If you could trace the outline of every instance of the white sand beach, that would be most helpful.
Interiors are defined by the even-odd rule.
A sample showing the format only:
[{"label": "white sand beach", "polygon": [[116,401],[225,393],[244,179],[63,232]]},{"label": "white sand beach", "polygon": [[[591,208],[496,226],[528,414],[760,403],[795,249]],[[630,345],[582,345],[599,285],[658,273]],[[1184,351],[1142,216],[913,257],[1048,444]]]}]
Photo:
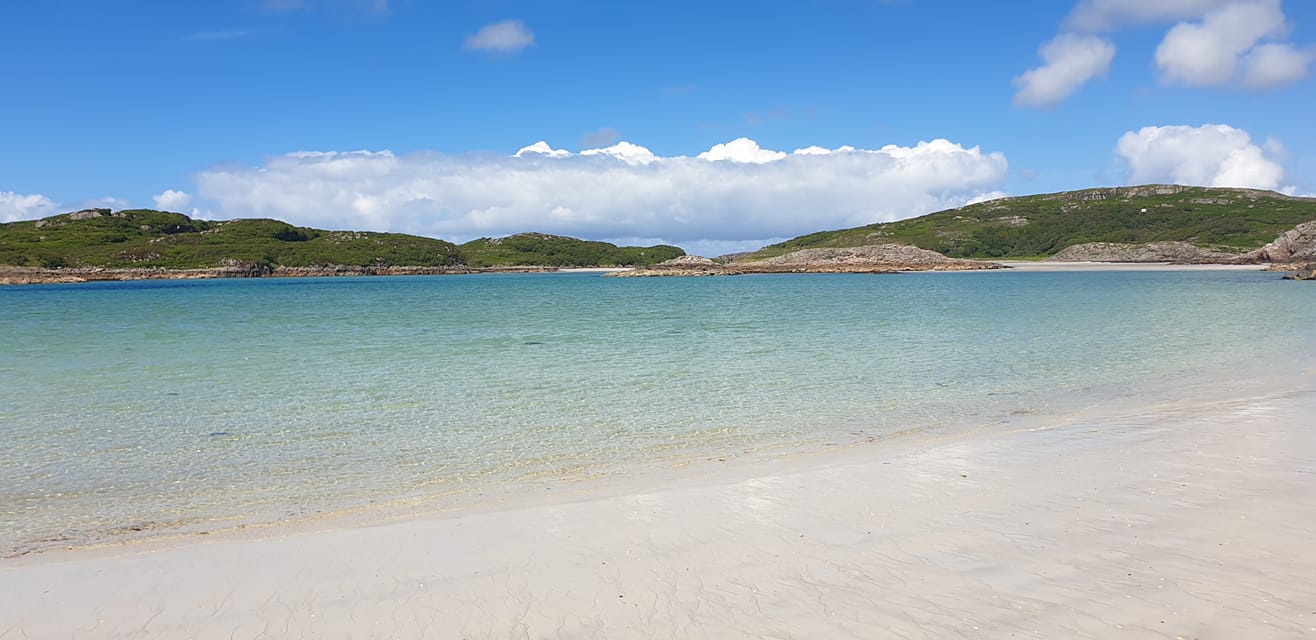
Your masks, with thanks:
[{"label": "white sand beach", "polygon": [[630,488],[617,494],[381,525],[241,538],[199,537],[162,546],[45,553],[0,563],[0,638],[834,638],[845,637],[960,638],[1316,638],[1316,428],[1316,394],[1308,371],[1295,389],[1257,397],[1150,407],[1127,415],[968,435],[951,440],[878,444],[717,473],[674,485]]},{"label": "white sand beach", "polygon": [[1121,262],[1082,262],[1002,260],[995,262],[1006,266],[1015,271],[1032,271],[1045,272],[1068,271],[1262,271],[1269,265],[1261,264],[1178,264],[1165,262],[1145,263]]}]

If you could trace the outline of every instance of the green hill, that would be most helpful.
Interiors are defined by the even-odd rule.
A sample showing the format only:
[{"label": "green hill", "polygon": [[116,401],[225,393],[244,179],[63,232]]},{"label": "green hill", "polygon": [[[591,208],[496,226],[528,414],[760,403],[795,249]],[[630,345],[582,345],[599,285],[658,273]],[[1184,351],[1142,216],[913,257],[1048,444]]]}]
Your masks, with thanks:
[{"label": "green hill", "polygon": [[611,244],[538,234],[524,234],[501,239],[481,239],[459,247],[442,240],[402,234],[312,229],[269,219],[244,219],[225,221],[195,220],[182,214],[151,210],[92,209],[40,219],[0,224],[0,265],[58,268],[79,267],[201,269],[237,262],[287,267],[351,266],[488,267],[539,265],[557,267],[647,265],[685,254],[677,246],[619,247]]},{"label": "green hill", "polygon": [[1261,190],[1150,185],[1135,187],[1103,188],[993,200],[900,221],[804,235],[741,257],[745,259],[766,258],[805,248],[846,247],[882,243],[909,244],[959,258],[1035,258],[1051,256],[1071,245],[1093,242],[1132,243],[1186,241],[1205,248],[1237,253],[1259,248],[1300,223],[1316,220],[1316,198],[1297,198]]},{"label": "green hill", "polygon": [[648,247],[620,247],[604,242],[578,240],[573,238],[536,233],[524,233],[501,238],[482,238],[460,245],[459,249],[469,265],[476,268],[499,266],[520,266],[537,265],[557,267],[620,266],[646,266],[685,255],[682,249],[667,244]]}]

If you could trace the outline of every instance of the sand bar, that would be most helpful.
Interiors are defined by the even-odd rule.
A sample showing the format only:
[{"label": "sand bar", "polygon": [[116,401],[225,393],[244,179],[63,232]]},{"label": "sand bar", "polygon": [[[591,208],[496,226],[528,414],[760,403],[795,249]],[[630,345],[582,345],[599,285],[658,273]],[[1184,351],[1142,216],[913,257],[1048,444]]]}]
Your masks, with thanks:
[{"label": "sand bar", "polygon": [[0,562],[0,638],[788,638],[891,637],[1316,638],[1316,428],[1316,384],[1306,371],[1294,387],[1257,397],[1146,407],[1132,414],[979,433],[947,441],[864,446],[809,459],[768,462],[752,473],[570,501],[365,527],[275,535],[260,539],[214,539],[166,547],[48,553]]}]

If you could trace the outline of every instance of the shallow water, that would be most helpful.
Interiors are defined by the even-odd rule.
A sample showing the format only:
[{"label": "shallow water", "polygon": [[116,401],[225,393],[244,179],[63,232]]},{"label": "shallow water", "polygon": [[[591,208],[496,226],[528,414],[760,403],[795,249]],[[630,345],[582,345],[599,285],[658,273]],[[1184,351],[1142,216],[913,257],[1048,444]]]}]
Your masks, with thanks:
[{"label": "shallow water", "polygon": [[724,278],[615,279],[583,274],[180,281],[8,287],[0,293],[0,555],[152,534],[257,524],[386,505],[443,508],[581,480],[604,481],[713,457],[742,457],[865,441],[904,431],[949,432],[1022,416],[1043,421],[1087,407],[1225,393],[1311,366],[1316,348],[1316,287],[1282,281],[1273,272],[1187,272],[932,273],[892,275],[791,275]]}]

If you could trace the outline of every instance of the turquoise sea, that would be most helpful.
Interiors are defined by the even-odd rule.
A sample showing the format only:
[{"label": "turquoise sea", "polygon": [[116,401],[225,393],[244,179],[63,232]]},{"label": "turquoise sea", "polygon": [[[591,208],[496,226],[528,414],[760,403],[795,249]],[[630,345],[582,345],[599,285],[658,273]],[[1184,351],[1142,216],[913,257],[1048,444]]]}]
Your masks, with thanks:
[{"label": "turquoise sea", "polygon": [[988,425],[1057,422],[1096,409],[1257,391],[1316,364],[1316,285],[1282,281],[1276,273],[1227,271],[1159,272],[1001,272],[614,279],[591,273],[459,276],[132,282],[0,287],[0,556],[157,535],[184,534],[334,515],[444,510],[566,487],[676,471],[712,459],[747,460],[909,435],[952,433]]}]

